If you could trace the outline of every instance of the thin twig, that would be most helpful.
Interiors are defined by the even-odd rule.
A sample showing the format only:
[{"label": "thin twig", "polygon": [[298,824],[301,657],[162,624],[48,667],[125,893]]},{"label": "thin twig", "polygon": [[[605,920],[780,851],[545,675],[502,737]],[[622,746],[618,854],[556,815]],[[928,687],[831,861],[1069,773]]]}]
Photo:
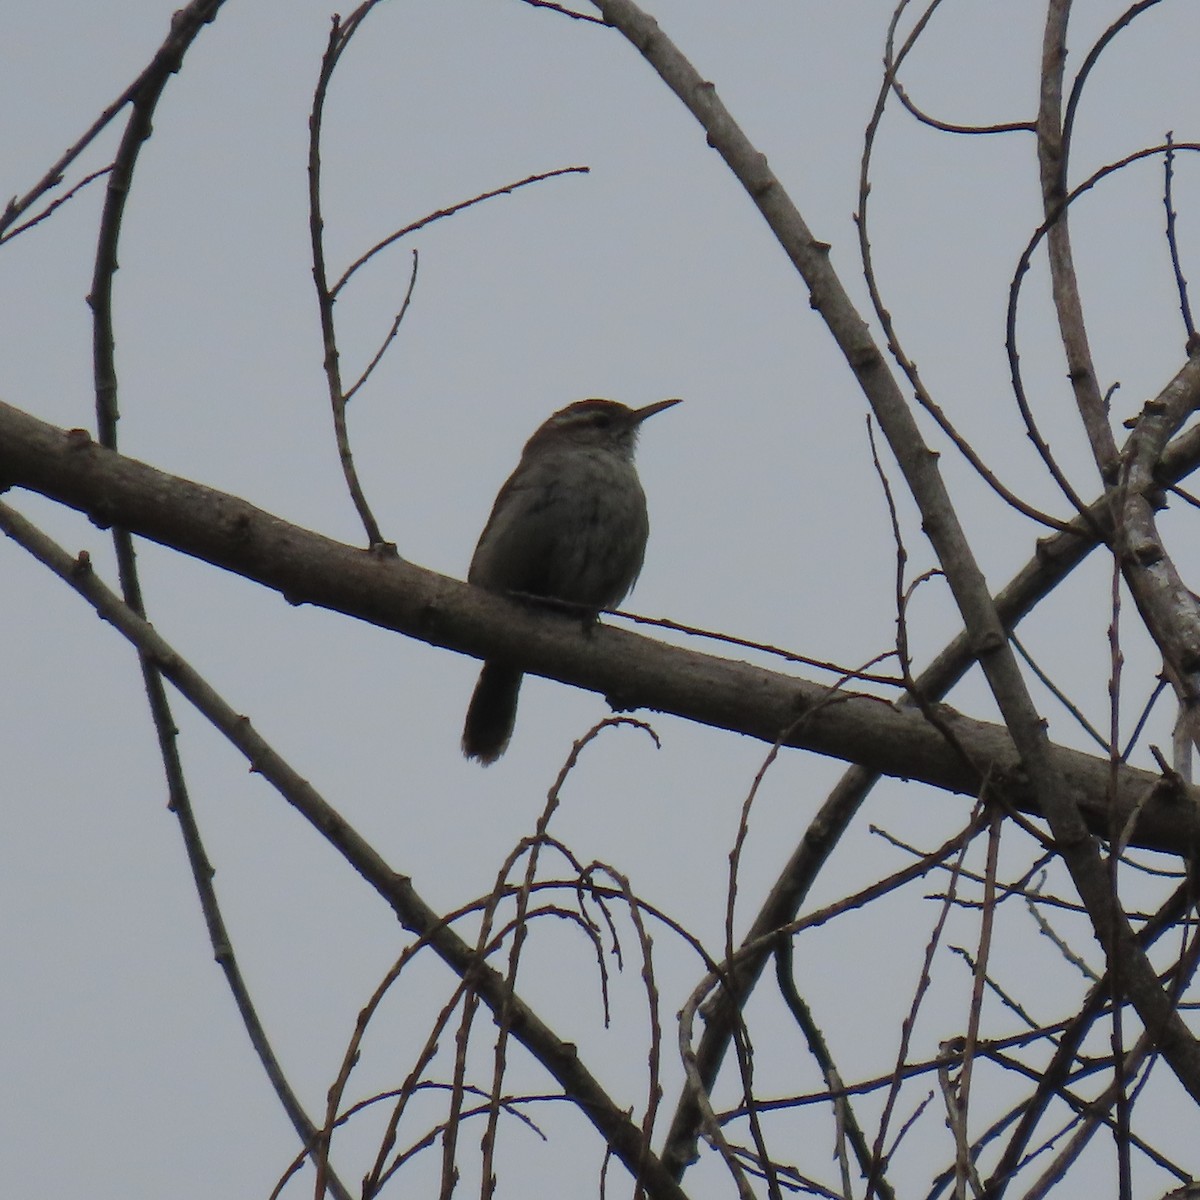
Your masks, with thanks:
[{"label": "thin twig", "polygon": [[[1030,439],[1063,493],[1082,516],[1092,511],[1083,503],[1059,466],[1035,419],[1024,385],[1017,346],[1017,316],[1023,281],[1030,268],[1034,254],[1072,205],[1109,176],[1145,158],[1161,155],[1167,149],[1163,144],[1141,149],[1102,167],[1066,194],[1032,235],[1020,256],[1010,283],[1006,317],[1006,332],[1005,345],[1009,364],[1011,387]],[[1200,143],[1175,143],[1175,151],[1200,152]]]},{"label": "thin twig", "polygon": [[417,277],[419,258],[418,252],[415,248],[412,252],[412,268],[410,278],[402,304],[394,319],[390,329],[377,351],[355,383],[346,391],[343,403],[347,404],[366,382],[377,366],[396,336],[411,303]]},{"label": "thin twig", "polygon": [[[167,76],[177,71],[183,56],[204,25],[213,21],[224,0],[194,0],[172,14],[170,33],[146,68],[118,97],[103,110],[92,124],[60,157],[24,196],[11,198],[0,216],[0,235],[43,196],[62,182],[67,170],[96,139],[123,108],[133,102],[145,104],[152,95],[161,91]],[[72,191],[77,191],[81,184],[77,184]]]},{"label": "thin twig", "polygon": [[[1125,662],[1120,639],[1122,609],[1121,596],[1122,580],[1121,561],[1127,550],[1123,518],[1126,508],[1124,497],[1128,484],[1128,475],[1123,463],[1116,485],[1114,553],[1110,571],[1108,640],[1109,646],[1109,742],[1110,770],[1107,790],[1110,802],[1115,793],[1120,765],[1121,687]],[[1116,1108],[1115,1143],[1119,1200],[1132,1200],[1132,1166],[1130,1152],[1130,1099],[1127,1086],[1123,1007],[1124,987],[1121,958],[1114,958],[1109,965],[1111,1013],[1110,1040],[1114,1070],[1111,1088]],[[1120,819],[1114,814],[1110,828],[1108,866],[1115,913],[1120,904],[1119,875],[1122,842],[1129,834],[1129,820],[1122,829]]]},{"label": "thin twig", "polygon": [[51,202],[42,210],[23,223],[0,235],[0,246],[36,226],[51,216],[54,212],[76,196],[91,183],[112,171],[112,163],[83,177],[64,194]]},{"label": "thin twig", "polygon": [[1054,681],[1050,675],[1041,668],[1021,641],[1016,637],[1015,633],[1010,633],[1010,640],[1016,651],[1038,679],[1075,720],[1080,727],[1097,745],[1106,754],[1110,752],[1111,745],[1086,717],[1081,710]]},{"label": "thin twig", "polygon": [[[886,1150],[889,1127],[899,1096],[910,1043],[915,1031],[916,1019],[931,982],[932,963],[952,906],[948,899],[941,905],[931,933],[926,945],[920,976],[907,1014],[902,1022],[891,1085],[888,1090],[870,1158],[872,1169],[867,1178],[865,1200],[870,1200],[877,1193],[879,1176],[899,1141],[915,1118],[915,1114],[899,1132],[891,1151]],[[956,869],[963,861],[970,843],[970,838],[964,838],[958,852],[948,891],[951,897],[956,890]],[[971,817],[971,826],[975,827],[984,805],[978,802]]]},{"label": "thin twig", "polygon": [[1160,677],[1156,680],[1155,685],[1150,695],[1147,699],[1135,723],[1132,731],[1121,753],[1121,762],[1127,763],[1139,740],[1141,735],[1158,700],[1169,687],[1168,681]]},{"label": "thin twig", "polygon": [[371,548],[395,552],[395,546],[386,542],[367,500],[354,463],[346,421],[346,393],[341,379],[340,362],[333,311],[334,297],[328,285],[324,245],[324,222],[321,206],[321,132],[325,104],[332,75],[349,41],[377,0],[368,0],[344,22],[336,13],[331,20],[330,32],[314,91],[309,123],[308,176],[309,220],[313,278],[316,291],[322,333],[323,361],[333,418],[336,446],[347,487]]},{"label": "thin twig", "polygon": [[[904,681],[901,677],[876,673],[867,669],[855,668],[825,660],[814,658],[770,644],[692,625],[667,618],[650,617],[622,609],[618,610],[603,610],[604,614],[624,619],[636,624],[665,629],[695,637],[710,640],[757,651],[794,663],[833,673],[848,680],[892,687],[903,687]],[[883,651],[868,662],[869,667],[893,657],[895,651]]]},{"label": "thin twig", "polygon": [[1023,501],[985,464],[975,448],[956,428],[925,386],[914,361],[904,352],[889,308],[884,302],[875,272],[868,224],[872,158],[876,141],[896,73],[916,43],[940,0],[933,0],[899,49],[895,49],[894,42],[899,19],[909,0],[900,0],[889,23],[885,55],[884,74],[864,137],[859,173],[858,209],[855,217],[859,240],[859,254],[873,309],[886,337],[889,352],[908,380],[919,403],[934,419],[959,452],[987,484],[1007,503],[1023,514],[1051,528],[1061,530],[1064,523]]},{"label": "thin twig", "polygon": [[1172,130],[1167,132],[1165,140],[1167,147],[1164,157],[1164,192],[1163,201],[1166,214],[1165,234],[1167,241],[1173,273],[1179,297],[1181,314],[1189,344],[1197,335],[1190,304],[1187,281],[1183,273],[1177,235],[1177,216],[1173,201],[1174,154]]},{"label": "thin twig", "polygon": [[775,954],[776,978],[783,998],[794,1019],[800,1027],[825,1081],[833,1108],[838,1132],[837,1155],[842,1171],[844,1196],[851,1197],[850,1173],[843,1140],[847,1141],[854,1152],[860,1173],[865,1177],[874,1176],[878,1193],[886,1200],[894,1200],[895,1192],[879,1167],[872,1159],[872,1151],[856,1117],[827,1043],[806,1002],[797,989],[792,968],[794,943],[790,937],[780,937]]},{"label": "thin twig", "polygon": [[353,275],[376,255],[400,239],[433,223],[500,196],[509,195],[527,186],[560,176],[574,174],[588,174],[591,168],[582,165],[559,168],[534,174],[477,195],[466,200],[435,211],[390,234],[378,242],[352,262],[329,290],[330,297],[335,300]]},{"label": "thin twig", "polygon": [[1003,814],[995,808],[989,823],[983,907],[980,924],[979,944],[973,972],[973,983],[961,1070],[953,1094],[952,1125],[956,1138],[956,1168],[959,1190],[964,1193],[969,1178],[977,1195],[980,1191],[976,1165],[970,1150],[968,1117],[973,1071],[979,1040],[979,1032],[987,970],[993,936],[996,908],[996,883]]},{"label": "thin twig", "polygon": [[603,19],[590,14],[581,13],[554,2],[554,0],[520,0],[526,5],[533,8],[549,10],[572,19],[604,25],[605,23]]}]

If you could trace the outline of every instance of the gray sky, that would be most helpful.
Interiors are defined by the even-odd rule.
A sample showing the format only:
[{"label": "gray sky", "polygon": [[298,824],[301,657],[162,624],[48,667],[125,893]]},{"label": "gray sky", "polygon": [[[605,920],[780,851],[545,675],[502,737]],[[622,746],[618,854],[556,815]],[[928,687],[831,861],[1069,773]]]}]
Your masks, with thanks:
[{"label": "gray sky", "polygon": [[[354,43],[331,89],[324,155],[329,256],[334,274],[383,235],[432,211],[539,171],[589,166],[435,224],[380,256],[349,286],[337,312],[347,378],[369,359],[403,298],[414,247],[421,257],[414,301],[396,343],[349,414],[357,464],[378,519],[406,558],[461,579],[490,504],[530,432],[554,409],[583,396],[687,401],[645,428],[639,460],[653,527],[645,571],[627,607],[857,666],[894,640],[894,545],[867,443],[864,400],[767,228],[679,103],[618,34],[506,0],[383,4]],[[295,1139],[254,1058],[209,948],[165,793],[134,656],[88,607],[6,542],[0,702],[7,832],[0,845],[0,1070],[5,1094],[0,1153],[12,1196],[265,1196],[295,1151]],[[339,539],[362,542],[331,438],[308,246],[305,165],[308,109],[330,13],[314,0],[232,0],[169,85],[134,180],[115,283],[122,450]],[[532,826],[571,743],[606,712],[599,696],[527,679],[512,749],[487,772],[460,759],[457,741],[476,663],[327,613],[288,607],[278,596],[148,544],[139,555],[154,624],[439,909],[487,892],[505,854]],[[920,128],[896,109],[883,123],[869,217],[881,290],[926,384],[1010,486],[1060,515],[1067,511],[1025,439],[1008,386],[1003,324],[1008,282],[1039,210],[1033,137],[957,138]],[[180,701],[184,761],[243,969],[301,1096],[317,1114],[359,1009],[401,948],[400,933],[373,893]],[[889,5],[873,0],[706,3],[666,0],[648,5],[766,153],[866,315],[854,224],[862,135],[877,89]],[[765,746],[658,716],[661,751],[632,729],[609,730],[584,756],[553,827],[582,859],[610,861],[715,948],[720,947],[730,843]],[[8,0],[0,62],[0,158],[5,196],[23,193],[144,66],[165,34],[174,0]],[[1127,417],[1179,367],[1183,338],[1162,238],[1161,167],[1156,161],[1112,181],[1076,208],[1076,247],[1102,386],[1120,381],[1113,412]],[[0,250],[0,398],[65,427],[93,425],[88,289],[101,185],[92,186],[45,225]],[[808,943],[812,997],[848,1076],[887,1068],[934,908],[915,895]],[[1162,4],[1103,58],[1081,111],[1073,179],[1174,131],[1195,138],[1197,13],[1188,4]],[[939,13],[905,77],[918,104],[959,123],[1022,120],[1034,115],[1043,4],[966,1]],[[645,1085],[635,973],[620,993],[612,1032],[602,1033],[587,949],[556,931],[535,942],[521,988],[562,1035],[592,1049],[602,1081],[627,1103],[641,1105]],[[748,921],[841,765],[793,751],[771,768],[756,804],[742,867],[739,929]],[[1022,634],[1103,727],[1107,567],[1096,561]],[[907,861],[865,831],[869,820],[929,848],[963,818],[963,802],[894,783],[881,787],[813,902],[821,904]],[[1098,489],[1077,428],[1041,264],[1029,276],[1020,343],[1030,397],[1083,495]],[[975,551],[996,586],[1028,558],[1036,535],[938,442]],[[432,963],[382,1017],[353,1095],[396,1084],[452,980]],[[572,1132],[547,1146],[515,1128],[503,1142],[502,1194],[549,1195],[569,1163],[601,1163],[597,1141],[577,1123],[547,1116]],[[13,503],[113,578],[106,534],[46,502],[15,493]],[[936,580],[914,602],[912,638],[919,665],[958,630],[952,607]],[[793,1031],[762,1066],[765,1093],[808,1091],[817,1080]],[[946,962],[920,1047],[961,1029],[968,979]],[[1011,979],[1063,969],[1026,926],[996,950]],[[668,1022],[699,976],[696,963],[661,935],[661,985]],[[937,1115],[897,1175],[919,1181],[947,1152]],[[1195,277],[1196,165],[1180,161],[1177,203]],[[1075,63],[1122,4],[1092,0],[1071,40]],[[1130,709],[1147,693],[1156,665],[1131,632]],[[909,503],[901,504],[913,575],[933,565]],[[696,1170],[694,1195],[730,1194],[716,1166]],[[1087,744],[1062,710],[1046,704],[1055,738]],[[976,682],[953,698],[975,716],[994,711]],[[348,1181],[378,1127],[349,1133]],[[97,169],[115,144],[111,132],[83,165]],[[539,1071],[517,1067],[531,1089],[548,1086]],[[679,1072],[668,1051],[668,1104]]]}]

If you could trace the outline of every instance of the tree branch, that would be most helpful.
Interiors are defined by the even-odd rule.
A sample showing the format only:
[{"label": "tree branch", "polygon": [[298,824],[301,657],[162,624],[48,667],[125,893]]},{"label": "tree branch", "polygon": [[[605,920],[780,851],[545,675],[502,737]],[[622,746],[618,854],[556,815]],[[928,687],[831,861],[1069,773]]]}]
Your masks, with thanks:
[{"label": "tree branch", "polygon": [[[870,405],[900,467],[973,644],[974,651],[1007,726],[1037,804],[1049,822],[1059,852],[1086,907],[1097,939],[1111,960],[1119,959],[1129,995],[1146,1026],[1154,1032],[1176,1077],[1194,1099],[1200,1100],[1200,1047],[1166,995],[1109,888],[1108,876],[1081,808],[1062,775],[1063,763],[1048,740],[1045,724],[1032,701],[988,589],[941,476],[936,455],[926,445],[912,413],[869,330],[829,262],[828,245],[817,240],[762,153],[746,137],[716,93],[652,19],[631,0],[594,0],[607,20],[635,46],[706,131],[709,140],[750,196],[807,286],[813,308],[821,315]],[[1069,9],[1069,0],[1052,0],[1046,46],[1052,46],[1056,12]],[[1104,448],[1097,433],[1097,459],[1104,465]],[[1048,112],[1055,100],[1043,91],[1043,109]]]},{"label": "tree branch", "polygon": [[[113,523],[276,590],[292,603],[314,604],[477,658],[502,653],[532,673],[620,698],[626,705],[662,711],[773,743],[784,733],[784,744],[859,763],[872,770],[975,798],[984,781],[1021,811],[1040,813],[1007,730],[942,707],[938,712],[971,756],[972,766],[917,712],[899,710],[875,697],[841,691],[831,702],[829,689],[786,674],[665,644],[605,625],[585,637],[574,619],[495,596],[420,567],[341,543],[290,523],[229,494],[173,476],[99,446],[83,430],[63,431],[0,402],[0,480],[38,492],[87,514],[102,527]],[[1185,855],[1200,841],[1200,788],[1179,795],[1150,772],[1124,766],[1118,774],[1117,803],[1124,822],[1141,805],[1130,845]],[[1109,828],[1107,759],[1057,746],[1052,751],[1065,796],[1080,807],[1094,833],[1102,836]]]},{"label": "tree branch", "polygon": [[[408,877],[400,874],[255,730],[250,721],[226,703],[144,619],[60,547],[42,537],[38,557],[93,604],[106,619],[227,738],[267,782],[323,836],[391,907],[404,927],[427,943],[497,1016],[505,1011],[511,1032],[561,1085],[565,1093],[594,1125],[613,1152],[656,1200],[686,1200],[684,1193],[645,1143],[643,1131],[607,1094],[581,1060],[575,1045],[562,1040],[514,993],[509,981],[419,896]],[[0,504],[0,530],[24,532],[30,527],[17,514]],[[295,1101],[293,1116],[307,1132],[305,1144],[311,1148],[317,1131]],[[346,1194],[339,1184],[336,1195]]]}]

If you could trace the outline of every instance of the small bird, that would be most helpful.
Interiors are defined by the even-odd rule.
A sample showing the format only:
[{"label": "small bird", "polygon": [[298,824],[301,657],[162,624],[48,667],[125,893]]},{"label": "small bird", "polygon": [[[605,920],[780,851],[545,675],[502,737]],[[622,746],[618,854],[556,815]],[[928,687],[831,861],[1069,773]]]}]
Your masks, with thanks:
[{"label": "small bird", "polygon": [[[575,402],[552,415],[526,443],[518,466],[500,490],[472,558],[467,581],[496,593],[519,593],[561,601],[597,612],[615,606],[629,593],[641,570],[649,529],[645,497],[633,463],[638,431],[645,419],[681,402],[676,397],[635,409],[610,400],[593,398]],[[513,733],[522,671],[506,662],[486,660],[467,711],[462,741],[463,755],[486,766],[502,756]]]}]

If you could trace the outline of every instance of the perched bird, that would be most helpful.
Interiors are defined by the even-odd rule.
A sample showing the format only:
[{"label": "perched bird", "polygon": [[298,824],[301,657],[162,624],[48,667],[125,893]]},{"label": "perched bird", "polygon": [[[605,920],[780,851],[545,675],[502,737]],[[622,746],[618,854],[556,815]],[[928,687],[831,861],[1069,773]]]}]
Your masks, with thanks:
[{"label": "perched bird", "polygon": [[[526,443],[518,466],[500,490],[472,558],[467,580],[494,593],[519,593],[556,600],[597,611],[615,606],[629,593],[641,569],[649,530],[645,497],[633,463],[638,431],[645,419],[680,402],[671,398],[635,410],[606,398],[577,401],[552,415]],[[513,732],[522,671],[507,662],[485,660],[467,713],[462,741],[463,754],[487,766],[505,751]]]}]

